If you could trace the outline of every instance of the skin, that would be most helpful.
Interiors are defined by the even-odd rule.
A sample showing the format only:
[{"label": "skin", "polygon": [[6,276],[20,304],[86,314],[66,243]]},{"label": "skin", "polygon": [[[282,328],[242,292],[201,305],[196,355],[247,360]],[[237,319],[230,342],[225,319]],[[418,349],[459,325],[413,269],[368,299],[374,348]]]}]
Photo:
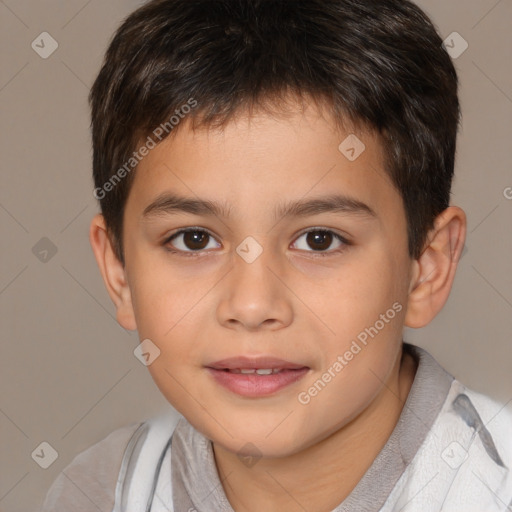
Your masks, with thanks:
[{"label": "skin", "polygon": [[[383,156],[380,140],[370,132],[356,132],[367,148],[355,161],[349,161],[337,148],[350,132],[342,132],[313,102],[281,118],[261,112],[239,116],[221,129],[191,129],[185,119],[177,132],[153,149],[139,164],[124,212],[124,267],[115,257],[101,214],[91,222],[90,241],[122,327],[138,330],[140,341],[149,337],[162,353],[148,368],[162,394],[197,429],[212,440],[217,468],[226,494],[235,511],[331,511],[351,492],[386,442],[398,420],[415,375],[415,361],[402,354],[402,326],[421,327],[431,321],[447,300],[465,238],[466,220],[462,209],[451,206],[438,216],[419,260],[413,260],[408,256],[406,220],[401,197],[382,168]],[[271,396],[256,398],[241,397],[218,385],[204,368],[207,363],[240,355],[269,355],[310,367],[305,377]],[[325,212],[299,217],[273,217],[273,208],[282,202],[324,197],[337,192],[369,205],[376,216],[351,212]],[[366,328],[373,325],[396,302],[403,308],[308,404],[299,403],[298,394],[308,390]],[[144,216],[143,211],[165,192],[220,202],[230,208],[230,217],[173,212]],[[180,229],[195,227],[209,231],[199,255],[188,256],[196,246],[182,235],[167,243],[168,238]],[[348,246],[328,237],[321,251],[303,232],[312,228],[329,230],[348,239]],[[264,252],[249,264],[235,250],[248,235],[256,239]],[[262,456],[254,465],[246,465],[238,455]]]}]

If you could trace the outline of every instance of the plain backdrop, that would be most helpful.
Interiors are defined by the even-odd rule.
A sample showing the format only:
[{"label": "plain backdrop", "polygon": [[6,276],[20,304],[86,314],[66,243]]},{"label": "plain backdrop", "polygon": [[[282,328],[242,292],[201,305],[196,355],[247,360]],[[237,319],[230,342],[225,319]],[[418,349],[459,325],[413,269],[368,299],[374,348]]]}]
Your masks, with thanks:
[{"label": "plain backdrop", "polygon": [[[77,454],[118,427],[145,418],[161,410],[166,404],[144,367],[132,354],[139,340],[119,327],[114,318],[114,309],[105,290],[88,242],[88,226],[98,206],[92,195],[91,158],[87,96],[112,33],[124,17],[141,3],[134,0],[1,0],[0,5],[0,53],[1,164],[0,213],[1,238],[0,301],[2,342],[0,381],[0,511],[23,512],[36,509],[55,477]],[[451,296],[443,312],[425,329],[405,332],[405,339],[426,348],[446,369],[465,384],[504,403],[512,399],[512,142],[512,35],[512,0],[423,0],[419,3],[433,19],[443,39],[456,31],[469,45],[454,61],[459,74],[463,121],[459,138],[453,199],[468,214],[468,237]],[[48,469],[40,468],[31,455],[45,441],[58,452],[58,457]],[[46,60],[32,46],[47,31],[59,46]],[[45,36],[47,52],[53,43]]]}]

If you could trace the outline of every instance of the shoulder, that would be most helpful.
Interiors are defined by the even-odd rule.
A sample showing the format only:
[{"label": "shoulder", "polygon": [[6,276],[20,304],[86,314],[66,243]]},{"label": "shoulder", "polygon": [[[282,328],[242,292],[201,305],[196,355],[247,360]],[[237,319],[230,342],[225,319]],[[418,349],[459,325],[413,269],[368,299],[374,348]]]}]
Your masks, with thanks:
[{"label": "shoulder", "polygon": [[67,512],[71,509],[75,512],[103,511],[111,512],[114,502],[114,496],[117,479],[125,449],[140,423],[134,423],[115,430],[103,439],[77,455],[71,462],[58,476],[49,490],[40,512]]},{"label": "shoulder", "polygon": [[441,455],[451,471],[451,481],[446,503],[453,507],[462,503],[468,511],[478,510],[499,511],[509,510],[512,500],[512,401],[503,403],[465,387],[460,382],[455,381],[452,388],[451,399],[445,415],[445,426],[452,435],[452,441],[444,450]]},{"label": "shoulder", "polygon": [[466,428],[470,429],[473,433],[472,438],[474,444],[481,446],[490,459],[500,466],[510,468],[512,467],[512,400],[505,403],[496,400],[466,387],[455,380],[452,387],[451,398],[447,412]]},{"label": "shoulder", "polygon": [[[464,446],[465,451],[482,449],[488,458],[502,467],[512,467],[512,399],[505,403],[469,388],[446,372],[429,353],[419,347],[408,346],[420,361],[418,372],[421,382],[420,388],[417,394],[431,397],[430,401],[434,400],[436,396],[442,397],[443,402],[437,414],[431,429],[437,433],[434,439],[455,439]],[[444,382],[443,388],[438,385],[440,381]]]},{"label": "shoulder", "polygon": [[483,394],[470,389],[454,379],[442,407],[430,429],[425,440],[390,495],[381,512],[400,509],[404,512],[421,510],[425,512],[458,512],[462,510],[466,512],[506,512],[512,504],[512,401],[502,403]]}]

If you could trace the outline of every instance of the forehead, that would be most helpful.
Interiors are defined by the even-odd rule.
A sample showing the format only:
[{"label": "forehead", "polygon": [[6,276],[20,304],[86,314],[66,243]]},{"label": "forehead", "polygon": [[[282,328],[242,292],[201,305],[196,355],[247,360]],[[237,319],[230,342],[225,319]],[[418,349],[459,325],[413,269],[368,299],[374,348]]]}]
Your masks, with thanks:
[{"label": "forehead", "polygon": [[285,199],[312,198],[336,193],[367,206],[374,212],[401,204],[400,197],[384,169],[384,154],[380,139],[376,134],[368,130],[343,129],[315,105],[311,104],[278,117],[264,112],[237,116],[221,127],[203,126],[194,128],[188,119],[183,119],[178,130],[150,151],[138,165],[129,199],[130,206],[135,206],[142,215],[150,205],[167,194],[210,201],[220,209],[242,215],[261,210],[277,212]]}]

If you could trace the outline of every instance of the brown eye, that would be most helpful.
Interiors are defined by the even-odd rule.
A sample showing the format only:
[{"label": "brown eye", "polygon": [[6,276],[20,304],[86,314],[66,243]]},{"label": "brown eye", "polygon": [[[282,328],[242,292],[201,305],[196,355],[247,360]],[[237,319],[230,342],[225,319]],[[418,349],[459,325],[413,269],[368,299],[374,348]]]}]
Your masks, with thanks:
[{"label": "brown eye", "polygon": [[183,234],[183,242],[186,247],[192,250],[197,250],[206,248],[208,238],[208,234],[203,232],[195,231],[190,231]]},{"label": "brown eye", "polygon": [[325,253],[335,252],[336,249],[343,248],[344,245],[349,245],[349,243],[341,236],[329,230],[314,229],[306,232],[297,238],[294,244],[295,248],[309,252],[327,252]]},{"label": "brown eye", "polygon": [[169,238],[168,242],[171,246],[179,251],[186,252],[196,252],[213,247],[208,247],[212,240],[214,240],[212,236],[206,231],[198,229],[190,229],[186,230],[183,230],[176,233]]},{"label": "brown eye", "polygon": [[309,246],[315,250],[327,250],[330,246],[333,240],[333,236],[332,233],[325,231],[313,231],[308,233],[307,232],[306,240]]}]

